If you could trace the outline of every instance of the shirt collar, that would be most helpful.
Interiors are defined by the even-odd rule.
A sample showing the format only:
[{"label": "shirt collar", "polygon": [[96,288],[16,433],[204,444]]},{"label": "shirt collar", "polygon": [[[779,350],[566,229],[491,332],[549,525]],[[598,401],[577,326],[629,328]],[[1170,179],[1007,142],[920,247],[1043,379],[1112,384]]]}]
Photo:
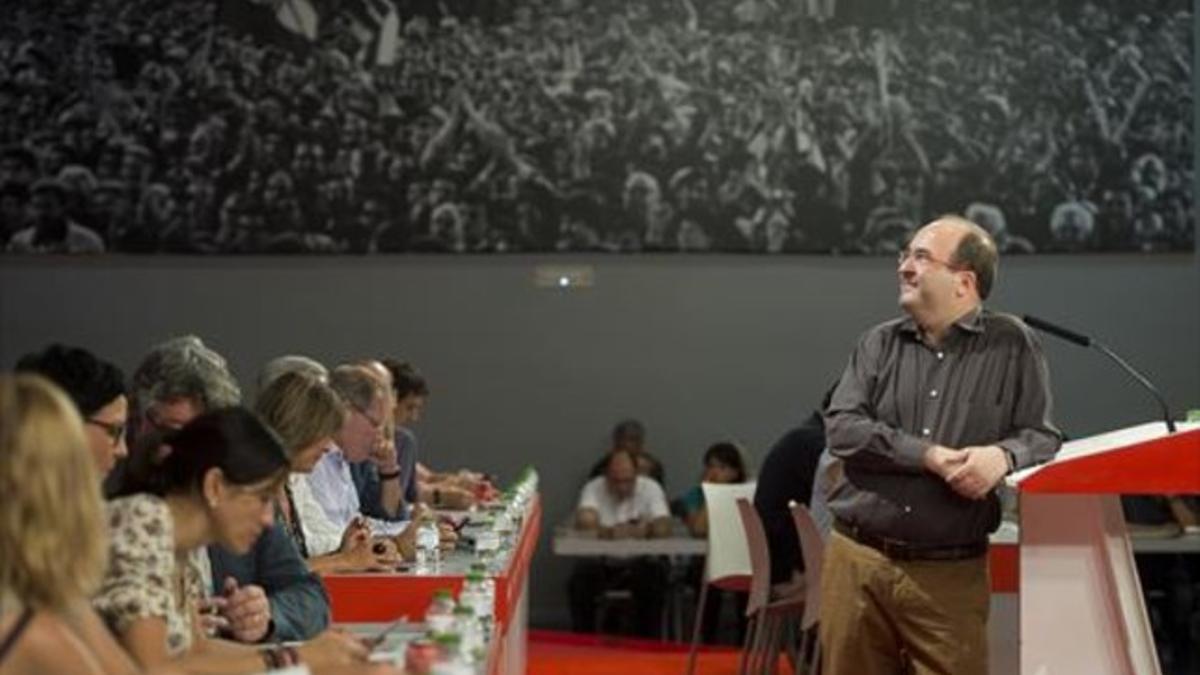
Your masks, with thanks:
[{"label": "shirt collar", "polygon": [[[983,310],[983,305],[979,304],[956,320],[953,325],[968,332],[975,333],[981,333],[984,331]],[[919,329],[914,319],[909,315],[904,318],[899,327],[902,332],[909,333],[915,337],[919,337]]]}]

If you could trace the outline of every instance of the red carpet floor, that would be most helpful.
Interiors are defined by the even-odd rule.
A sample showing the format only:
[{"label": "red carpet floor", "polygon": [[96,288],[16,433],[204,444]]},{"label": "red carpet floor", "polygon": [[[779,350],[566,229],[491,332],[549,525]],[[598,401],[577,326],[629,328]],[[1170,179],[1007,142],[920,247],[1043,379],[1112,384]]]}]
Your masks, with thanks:
[{"label": "red carpet floor", "polygon": [[[533,675],[681,675],[685,670],[687,659],[687,645],[615,638],[609,638],[551,631],[530,630],[527,673]],[[704,648],[698,656],[696,673],[700,675],[731,675],[737,672],[739,653],[731,648]],[[791,669],[781,662],[780,675],[790,675]]]}]

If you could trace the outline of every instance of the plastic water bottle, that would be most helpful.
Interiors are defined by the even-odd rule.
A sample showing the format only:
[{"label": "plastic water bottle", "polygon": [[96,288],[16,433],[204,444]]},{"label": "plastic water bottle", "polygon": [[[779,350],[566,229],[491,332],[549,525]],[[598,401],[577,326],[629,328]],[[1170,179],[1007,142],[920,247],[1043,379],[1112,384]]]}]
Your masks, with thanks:
[{"label": "plastic water bottle", "polygon": [[487,565],[481,563],[472,563],[467,578],[469,584],[476,576],[481,597],[481,608],[476,612],[482,619],[492,620],[494,614],[496,589],[495,580],[488,573]]},{"label": "plastic water bottle", "polygon": [[431,634],[438,635],[451,632],[454,625],[454,617],[455,603],[453,599],[451,589],[442,588],[435,591],[430,604],[426,611],[425,620]]},{"label": "plastic water bottle", "polygon": [[430,671],[430,675],[473,675],[474,669],[464,657],[462,647],[462,640],[460,635],[456,633],[448,633],[436,636],[435,641],[440,651],[440,657]]},{"label": "plastic water bottle", "polygon": [[495,595],[495,580],[490,576],[488,568],[486,564],[479,562],[475,562],[470,565],[469,572],[478,574],[482,578],[481,586],[488,597],[489,603],[494,603]]},{"label": "plastic water bottle", "polygon": [[461,653],[465,656],[470,655],[477,648],[484,645],[483,631],[478,617],[473,607],[461,602],[454,610],[454,630],[461,636]]},{"label": "plastic water bottle", "polygon": [[489,516],[483,519],[479,528],[474,532],[475,540],[475,552],[482,557],[486,557],[495,553],[499,548],[500,543],[499,536],[495,529],[495,519]]},{"label": "plastic water bottle", "polygon": [[494,612],[494,589],[490,594],[487,584],[488,579],[481,571],[473,570],[466,575],[462,591],[460,595],[460,604],[471,607],[481,627],[485,633],[491,629]]},{"label": "plastic water bottle", "polygon": [[440,535],[436,523],[429,519],[419,524],[416,534],[416,567],[418,572],[426,572],[437,569],[439,562],[439,553]]}]

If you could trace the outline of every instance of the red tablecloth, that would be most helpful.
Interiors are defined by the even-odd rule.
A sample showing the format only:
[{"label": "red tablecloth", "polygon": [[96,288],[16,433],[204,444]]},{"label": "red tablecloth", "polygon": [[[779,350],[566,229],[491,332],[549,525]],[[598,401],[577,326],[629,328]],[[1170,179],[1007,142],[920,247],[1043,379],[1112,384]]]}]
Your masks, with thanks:
[{"label": "red tablecloth", "polygon": [[[426,575],[366,573],[362,574],[329,574],[322,578],[330,597],[333,622],[339,623],[388,622],[406,614],[413,621],[421,621],[435,591],[440,588],[450,588],[456,596],[464,581],[463,575]],[[541,528],[541,514],[540,497],[534,496],[521,528],[513,554],[501,575],[495,577],[496,591],[494,614],[498,635],[505,634],[513,610],[520,599]]]}]

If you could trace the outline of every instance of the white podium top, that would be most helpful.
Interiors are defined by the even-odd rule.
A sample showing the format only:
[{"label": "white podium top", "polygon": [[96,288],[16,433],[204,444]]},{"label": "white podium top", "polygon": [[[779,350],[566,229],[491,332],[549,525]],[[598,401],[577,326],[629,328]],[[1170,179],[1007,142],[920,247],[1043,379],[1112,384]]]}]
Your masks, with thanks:
[{"label": "white podium top", "polygon": [[[1052,462],[1027,468],[1016,472],[1006,478],[1006,482],[1009,486],[1019,488],[1021,483],[1050,466],[1112,451],[1165,437],[1169,435],[1164,422],[1159,421],[1141,424],[1064,443],[1061,449]],[[1177,422],[1177,433],[1200,429],[1200,423]]]}]

